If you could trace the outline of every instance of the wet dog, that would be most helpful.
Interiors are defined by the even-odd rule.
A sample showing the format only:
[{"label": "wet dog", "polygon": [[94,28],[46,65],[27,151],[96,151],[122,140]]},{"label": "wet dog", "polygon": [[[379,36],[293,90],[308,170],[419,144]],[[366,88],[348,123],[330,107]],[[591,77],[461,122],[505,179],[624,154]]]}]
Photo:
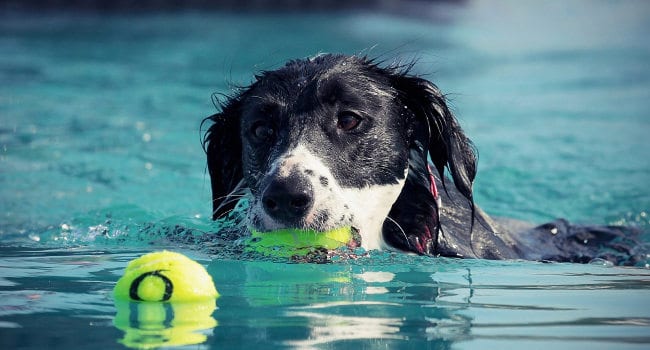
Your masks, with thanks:
[{"label": "wet dog", "polygon": [[474,204],[472,190],[477,161],[474,147],[447,106],[444,96],[433,83],[409,73],[409,66],[382,67],[372,60],[363,57],[339,55],[322,55],[309,59],[291,61],[278,70],[261,72],[250,86],[241,89],[221,104],[220,112],[207,118],[212,123],[205,135],[204,144],[211,181],[214,220],[228,214],[242,197],[248,198],[250,203],[245,215],[246,226],[261,231],[288,228],[312,229],[322,231],[350,225],[360,234],[362,247],[369,249],[390,249],[426,255],[499,259],[518,258],[541,260],[586,262],[598,257],[621,263],[633,262],[634,233],[627,228],[575,226],[562,219],[537,227],[513,220],[493,220]]}]

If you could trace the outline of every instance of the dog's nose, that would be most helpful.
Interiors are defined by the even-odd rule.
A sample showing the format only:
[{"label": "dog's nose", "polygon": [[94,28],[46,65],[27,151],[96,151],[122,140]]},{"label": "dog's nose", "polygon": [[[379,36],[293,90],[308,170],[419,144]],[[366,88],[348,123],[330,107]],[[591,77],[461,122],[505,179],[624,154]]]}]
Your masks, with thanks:
[{"label": "dog's nose", "polygon": [[267,214],[277,220],[287,223],[291,223],[304,217],[312,207],[314,200],[313,189],[308,181],[299,177],[288,177],[274,180],[267,186],[262,195],[262,203]]}]

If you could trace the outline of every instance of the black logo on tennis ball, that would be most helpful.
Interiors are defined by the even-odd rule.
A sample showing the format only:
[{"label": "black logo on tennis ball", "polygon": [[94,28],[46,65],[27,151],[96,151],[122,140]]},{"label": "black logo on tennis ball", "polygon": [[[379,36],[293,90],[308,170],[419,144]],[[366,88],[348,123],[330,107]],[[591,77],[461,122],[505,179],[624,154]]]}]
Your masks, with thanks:
[{"label": "black logo on tennis ball", "polygon": [[144,279],[150,276],[158,277],[163,281],[165,286],[165,290],[162,299],[159,301],[166,301],[170,299],[172,295],[173,291],[173,285],[170,279],[162,274],[160,273],[165,270],[157,270],[148,272],[142,274],[132,281],[129,292],[129,295],[132,300],[140,301],[144,300],[138,295],[138,289],[140,285]]}]

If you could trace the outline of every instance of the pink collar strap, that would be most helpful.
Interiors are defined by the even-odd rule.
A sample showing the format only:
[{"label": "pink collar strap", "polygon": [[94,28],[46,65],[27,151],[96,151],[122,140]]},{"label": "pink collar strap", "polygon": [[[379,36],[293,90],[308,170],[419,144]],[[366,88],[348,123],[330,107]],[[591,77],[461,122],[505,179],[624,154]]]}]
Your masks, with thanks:
[{"label": "pink collar strap", "polygon": [[427,168],[430,179],[430,191],[432,194],[437,204],[438,208],[441,208],[441,199],[438,192],[434,175],[429,164],[427,164]]}]

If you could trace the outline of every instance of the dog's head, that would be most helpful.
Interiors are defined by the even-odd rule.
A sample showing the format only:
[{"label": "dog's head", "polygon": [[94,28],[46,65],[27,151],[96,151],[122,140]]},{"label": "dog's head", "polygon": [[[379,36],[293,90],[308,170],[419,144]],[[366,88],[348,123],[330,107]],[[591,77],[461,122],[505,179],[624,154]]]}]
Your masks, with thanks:
[{"label": "dog's head", "polygon": [[207,118],[213,122],[204,139],[212,188],[213,218],[218,218],[232,210],[242,195],[251,199],[245,224],[261,232],[283,228],[307,228],[322,231],[350,225],[360,232],[362,246],[367,249],[393,248],[433,255],[439,229],[438,208],[431,192],[427,155],[431,159],[442,179],[445,167],[449,169],[457,188],[471,202],[476,159],[471,142],[466,138],[437,87],[428,81],[408,74],[407,70],[396,67],[383,68],[367,58],[338,55],[323,55],[310,59],[292,61],[279,69],[258,74],[254,83],[223,103],[220,112]]}]

